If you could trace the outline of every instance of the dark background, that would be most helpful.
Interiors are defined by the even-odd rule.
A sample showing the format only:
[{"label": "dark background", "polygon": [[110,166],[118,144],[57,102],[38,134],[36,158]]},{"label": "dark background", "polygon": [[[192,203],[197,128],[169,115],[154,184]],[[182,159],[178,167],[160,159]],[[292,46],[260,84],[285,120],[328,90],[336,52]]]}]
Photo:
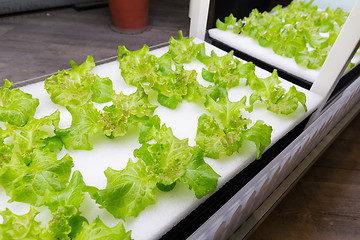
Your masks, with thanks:
[{"label": "dark background", "polygon": [[214,18],[212,21],[213,27],[217,18],[218,19],[222,20],[231,13],[238,18],[243,18],[249,15],[250,12],[255,8],[259,10],[259,12],[270,11],[274,7],[279,4],[285,6],[289,4],[292,0],[218,0],[213,4],[214,10]]}]

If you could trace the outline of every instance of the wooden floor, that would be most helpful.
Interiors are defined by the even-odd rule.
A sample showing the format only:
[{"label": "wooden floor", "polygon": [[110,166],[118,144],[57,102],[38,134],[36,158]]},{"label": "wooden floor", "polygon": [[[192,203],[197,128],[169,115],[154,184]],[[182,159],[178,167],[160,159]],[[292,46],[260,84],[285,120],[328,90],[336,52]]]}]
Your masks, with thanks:
[{"label": "wooden floor", "polygon": [[149,27],[144,33],[133,35],[121,34],[112,30],[110,10],[106,7],[78,11],[72,8],[66,8],[0,17],[0,79],[8,78],[11,82],[18,82],[56,72],[63,69],[69,68],[69,61],[73,60],[78,63],[85,61],[87,55],[92,55],[96,61],[112,57],[117,55],[117,49],[119,45],[124,45],[130,50],[140,49],[145,44],[152,46],[167,42],[171,36],[177,37],[178,30],[183,30],[184,36],[188,36],[189,28],[188,8],[189,1],[157,0],[151,0],[149,13],[150,23]]},{"label": "wooden floor", "polygon": [[[144,43],[151,46],[166,42],[172,36],[176,36],[178,30],[182,30],[188,36],[189,23],[188,14],[188,1],[160,0],[152,0],[150,6],[150,16],[151,24],[148,30],[141,34],[135,35],[120,34],[111,30],[110,25],[111,20],[108,8],[104,7],[79,11],[72,8],[66,8],[8,16],[0,17],[0,79],[7,78],[11,81],[18,82],[53,73],[59,70],[69,67],[68,62],[72,59],[79,63],[85,60],[87,55],[92,55],[96,62],[117,55],[117,45],[124,45],[131,50],[140,49]],[[264,239],[274,240],[289,239],[327,239],[360,239],[360,116],[357,117],[277,207],[250,238],[251,240]],[[43,80],[44,76],[38,79]]]}]

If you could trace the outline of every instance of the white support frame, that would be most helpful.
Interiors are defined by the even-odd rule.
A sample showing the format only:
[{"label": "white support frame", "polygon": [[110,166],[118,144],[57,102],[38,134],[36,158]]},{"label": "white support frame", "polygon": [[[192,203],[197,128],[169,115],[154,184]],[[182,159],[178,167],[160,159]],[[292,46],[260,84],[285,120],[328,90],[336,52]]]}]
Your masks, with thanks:
[{"label": "white support frame", "polygon": [[191,37],[195,37],[201,40],[205,40],[206,28],[207,24],[210,1],[211,0],[190,0],[189,12],[190,24],[190,29],[189,33]]},{"label": "white support frame", "polygon": [[320,70],[319,74],[317,78],[309,90],[320,95],[324,98],[322,104],[316,113],[311,118],[308,125],[312,123],[320,114],[327,102],[327,101],[334,89],[360,45],[360,29],[359,25],[360,21],[360,0],[357,0],[354,5],[350,13],[326,59],[323,65]]}]

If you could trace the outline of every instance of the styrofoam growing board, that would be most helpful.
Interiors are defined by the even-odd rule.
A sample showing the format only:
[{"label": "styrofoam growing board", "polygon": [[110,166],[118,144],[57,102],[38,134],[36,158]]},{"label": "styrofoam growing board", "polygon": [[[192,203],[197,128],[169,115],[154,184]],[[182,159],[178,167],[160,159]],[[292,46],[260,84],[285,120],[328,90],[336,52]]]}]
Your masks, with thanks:
[{"label": "styrofoam growing board", "polygon": [[246,220],[271,193],[315,147],[333,128],[360,100],[360,77],[355,82],[350,85],[339,97],[332,102],[324,112],[287,147],[252,179],[225,204],[188,238],[188,240],[206,239],[211,240],[224,240],[229,238]]},{"label": "styrofoam growing board", "polygon": [[[156,195],[156,204],[147,207],[138,217],[126,219],[125,228],[132,231],[132,237],[136,240],[147,239],[157,239],[169,230],[179,221],[206,199],[197,199],[192,191],[185,185],[177,184],[174,190],[166,193],[158,191]],[[93,151],[72,151],[62,150],[59,157],[68,153],[73,157],[75,166],[72,170],[79,170],[82,174],[86,184],[102,189],[106,187],[106,179],[103,171],[108,167],[118,170],[123,169],[130,158],[134,159],[133,150],[140,147],[136,134],[130,133],[123,137],[116,139],[109,139],[100,135],[93,141]],[[265,106],[256,104],[252,113],[243,112],[243,116],[252,119],[253,123],[260,119],[274,128],[271,139],[273,144],[314,111],[321,102],[321,97],[301,87],[296,88],[306,93],[308,112],[305,112],[301,105],[294,113],[287,116],[278,115],[267,111]],[[166,125],[172,128],[175,136],[181,139],[189,138],[189,145],[194,145],[198,118],[205,110],[201,106],[184,101],[174,111],[161,106],[154,111]],[[256,157],[256,147],[250,142],[244,142],[243,146],[238,153],[220,160],[204,159],[220,176],[218,188],[222,186],[237,173],[254,161]],[[36,119],[52,113],[59,108],[61,113],[60,127],[65,128],[71,125],[71,116],[64,108],[52,103],[43,86],[43,81],[22,87],[23,91],[30,93],[41,101],[35,116]],[[125,84],[120,74],[118,62],[114,61],[94,67],[93,72],[102,77],[109,77],[113,82],[115,91],[127,94],[134,92],[137,88]],[[119,220],[113,218],[106,210],[100,209],[88,195],[81,207],[81,212],[90,222],[98,215],[110,227],[115,225]],[[1,187],[0,194],[0,211],[7,207],[14,212],[20,214],[26,213],[30,207],[26,204],[14,202],[10,203],[5,202],[9,199]],[[249,96],[252,92],[245,84],[245,79],[239,86],[229,91],[229,98],[233,101],[240,100],[244,95]],[[196,69],[198,73],[198,81],[206,86],[210,84],[202,79],[201,70],[204,66],[199,62],[195,61],[185,65],[186,69]],[[220,56],[227,53],[209,44],[205,43],[207,55],[213,50]],[[46,221],[50,219],[49,211],[44,208],[40,208],[41,212],[39,219]],[[168,47],[164,47],[150,52],[158,57],[168,51]],[[268,77],[270,73],[260,68],[256,68],[257,77]],[[287,89],[294,85],[282,79],[282,86]],[[148,98],[153,104],[157,104],[153,95]],[[195,39],[196,44],[203,41]],[[99,105],[100,109],[104,105]]]}]

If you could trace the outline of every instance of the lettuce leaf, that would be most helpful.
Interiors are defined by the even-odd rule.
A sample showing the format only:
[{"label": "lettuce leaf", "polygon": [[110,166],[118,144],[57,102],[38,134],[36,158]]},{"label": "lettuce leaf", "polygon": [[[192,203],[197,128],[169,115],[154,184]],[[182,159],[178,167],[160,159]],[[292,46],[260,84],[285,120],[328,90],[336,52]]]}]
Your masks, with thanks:
[{"label": "lettuce leaf", "polygon": [[83,180],[81,173],[75,170],[67,186],[61,190],[56,192],[52,191],[48,191],[44,200],[44,205],[48,206],[53,216],[49,223],[49,232],[57,239],[71,239],[71,236],[76,236],[78,229],[75,227],[81,226],[84,221],[87,222],[85,218],[80,216],[80,205],[83,201],[85,197],[86,186]]},{"label": "lettuce leaf", "polygon": [[187,139],[181,140],[174,136],[172,130],[164,125],[159,128],[154,128],[153,133],[154,131],[153,137],[155,141],[153,144],[145,143],[139,148],[134,151],[134,156],[141,159],[146,164],[148,171],[156,180],[158,188],[163,191],[168,191],[175,187],[175,185],[178,181],[182,181],[187,184],[188,184],[190,189],[193,190],[197,198],[201,198],[206,195],[213,192],[216,189],[219,176],[204,160],[204,152],[198,147],[189,147]]},{"label": "lettuce leaf", "polygon": [[210,85],[207,87],[205,87],[198,82],[196,80],[195,82],[188,85],[187,94],[184,98],[185,99],[190,102],[192,102],[197,103],[202,105],[206,102],[207,96],[213,99],[217,99],[219,96],[219,85]]},{"label": "lettuce leaf", "polygon": [[213,114],[220,122],[225,129],[242,129],[246,128],[249,123],[251,123],[251,119],[246,119],[242,117],[241,110],[243,109],[249,112],[253,110],[253,105],[247,106],[246,103],[246,95],[239,101],[235,102],[231,102],[228,97],[226,89],[220,87],[219,91],[220,91],[219,97],[216,101],[210,97],[207,97],[207,100],[204,105],[207,111]]},{"label": "lettuce leaf", "polygon": [[121,93],[115,95],[112,101],[113,105],[104,108],[101,114],[100,119],[104,124],[104,128],[103,133],[110,138],[124,136],[130,126],[137,126],[139,123],[139,121],[142,122],[152,116],[157,106],[153,105],[149,102],[148,97],[144,90],[140,85],[136,92],[132,94],[128,95]]},{"label": "lettuce leaf", "polygon": [[[257,147],[258,158],[260,158],[263,151],[270,143],[272,128],[258,121],[249,129],[246,127],[251,123],[250,119],[243,118],[241,113],[242,109],[251,112],[253,109],[253,105],[247,106],[246,103],[246,97],[244,97],[239,101],[235,102],[231,102],[228,98],[226,89],[220,88],[219,98],[215,100],[209,97],[205,103],[205,108],[214,116],[210,116],[203,114],[198,120],[198,127],[195,141],[201,148],[205,152],[205,156],[216,159],[218,159],[221,154],[231,155],[239,150],[242,144],[243,140],[249,140],[254,142]],[[259,134],[258,138],[255,137],[257,133]]]},{"label": "lettuce leaf", "polygon": [[102,78],[97,75],[95,75],[93,83],[91,87],[91,101],[95,102],[96,103],[105,103],[111,101],[114,94],[113,85],[112,80],[108,78]]},{"label": "lettuce leaf", "polygon": [[164,185],[171,185],[182,177],[185,173],[186,169],[185,165],[187,164],[191,157],[191,152],[192,148],[188,144],[186,139],[180,140],[174,136],[172,130],[164,125],[155,133],[154,139],[156,143],[152,144],[145,143],[138,149],[134,150],[134,156],[144,161],[148,168],[148,171],[152,173],[156,178],[157,182]]},{"label": "lettuce leaf", "polygon": [[[8,163],[10,161],[12,154],[14,145],[8,145],[4,143],[4,139],[3,139],[0,137],[0,168],[2,167],[2,163]],[[0,127],[0,135],[1,137],[2,135],[2,131],[3,131]]]},{"label": "lettuce leaf", "polygon": [[72,122],[70,128],[63,129],[57,128],[55,131],[56,134],[61,140],[63,142],[66,149],[83,150],[91,150],[92,146],[88,138],[102,131],[104,124],[100,119],[100,113],[95,107],[92,103],[87,103],[80,106],[71,105],[67,105],[66,108],[71,114],[72,118]]},{"label": "lettuce leaf", "polygon": [[206,157],[215,159],[219,159],[221,155],[225,154],[229,156],[236,152],[240,149],[242,141],[241,136],[242,129],[233,129],[230,131],[225,131],[214,117],[204,114],[198,119],[198,126],[196,138],[195,140],[196,142],[204,152]]},{"label": "lettuce leaf", "polygon": [[120,64],[121,73],[126,83],[135,86],[140,86],[146,90],[151,89],[159,93],[157,99],[160,104],[171,109],[175,109],[177,106],[188,94],[189,89],[195,84],[197,74],[195,70],[185,70],[182,64],[189,62],[196,57],[201,47],[205,46],[202,44],[194,44],[192,37],[189,39],[184,38],[181,31],[179,31],[179,40],[171,39],[169,42],[169,51],[160,57],[158,58],[153,55],[149,54],[149,48],[145,44],[142,49],[132,52],[128,50],[123,46],[119,46],[119,55],[118,60]]},{"label": "lettuce leaf", "polygon": [[13,125],[18,126],[24,126],[30,118],[34,116],[36,109],[39,104],[39,100],[33,97],[29,94],[24,92],[19,89],[8,89],[13,86],[13,83],[6,79],[4,79],[4,83],[0,90],[0,121],[6,122]]},{"label": "lettuce leaf", "polygon": [[183,65],[176,65],[176,69],[173,71],[168,71],[160,76],[155,80],[152,88],[158,92],[158,102],[162,105],[171,109],[175,109],[178,104],[188,95],[189,88],[196,82],[197,72],[194,70],[185,70]]},{"label": "lettuce leaf", "polygon": [[[284,26],[278,37],[277,41],[273,41],[272,44],[272,48],[275,53],[281,56],[286,56],[284,57],[292,58],[296,57],[297,53],[306,50],[307,48],[305,37],[300,35],[296,35],[296,34],[290,31],[291,27],[285,26]],[[286,42],[286,44],[283,43]]]},{"label": "lettuce leaf", "polygon": [[[156,176],[158,181],[159,182],[165,185],[169,185],[178,180],[181,175],[185,172],[183,166],[179,161],[186,161],[190,156],[190,146],[187,145],[187,140],[180,140],[174,136],[172,130],[164,125],[159,128],[155,128],[152,138],[148,141],[154,139],[156,143],[152,144],[144,143],[139,149],[134,150],[134,156],[142,159],[145,163]],[[169,172],[173,174],[171,176],[167,176],[168,170],[170,168],[173,170]]]},{"label": "lettuce leaf", "polygon": [[119,67],[121,71],[121,75],[126,83],[130,85],[137,86],[140,84],[145,88],[151,88],[152,84],[153,84],[153,80],[157,78],[157,73],[156,75],[157,69],[156,65],[157,63],[157,59],[155,55],[149,54],[149,47],[146,45],[144,45],[143,48],[136,51],[131,51],[127,50],[125,46],[118,46],[118,56],[117,60],[119,63]]},{"label": "lettuce leaf", "polygon": [[155,195],[156,180],[152,175],[147,172],[146,165],[141,161],[134,162],[130,159],[127,165],[123,170],[115,170],[108,168],[105,172],[107,179],[107,184],[106,188],[93,193],[92,196],[101,207],[106,209],[116,218],[124,219],[129,216],[138,216],[139,213],[149,205],[155,204],[154,194]]},{"label": "lettuce leaf", "polygon": [[224,22],[223,22],[219,19],[216,20],[216,27],[221,30],[225,31],[230,27],[234,33],[240,33],[242,26],[241,18],[238,23],[237,20],[237,18],[233,16],[233,14],[228,15],[230,16],[225,17]]},{"label": "lettuce leaf", "polygon": [[246,97],[243,97],[240,101],[232,102],[228,99],[227,91],[223,88],[219,88],[219,98],[215,100],[209,97],[208,96],[204,107],[214,116],[210,116],[204,113],[198,120],[198,127],[195,141],[201,148],[205,152],[205,156],[216,159],[218,159],[221,154],[231,155],[239,150],[243,141],[242,136],[243,131],[247,129],[248,124],[250,124],[251,120],[242,117],[241,111],[244,110],[250,112],[254,109],[252,105],[248,106],[246,104]]},{"label": "lettuce leaf", "polygon": [[[175,109],[180,102],[187,96],[189,90],[196,81],[197,74],[195,70],[185,70],[182,63],[189,62],[194,59],[200,50],[205,45],[199,44],[194,44],[192,38],[188,39],[183,37],[180,30],[178,40],[170,39],[169,51],[165,54],[158,58],[153,55],[149,54],[149,48],[145,44],[142,49],[132,52],[128,50],[123,46],[119,46],[119,55],[118,59],[120,66],[122,76],[127,84],[133,85],[138,87],[140,86],[146,90],[151,89],[159,93],[157,99],[160,104],[171,109]],[[173,61],[175,62],[173,66]]]},{"label": "lettuce leaf", "polygon": [[[48,116],[38,119],[32,117],[28,120],[27,124],[21,127],[15,126],[16,125],[5,124],[6,128],[3,132],[2,135],[4,138],[11,137],[14,146],[15,146],[14,150],[18,151],[25,157],[29,154],[35,149],[41,149],[46,148],[51,150],[56,137],[54,131],[58,126],[60,119],[60,113],[57,109],[55,112]],[[29,162],[30,160],[26,161]]]},{"label": "lettuce leaf", "polygon": [[[48,230],[50,234],[55,238],[53,239],[60,239],[69,240],[71,239],[69,235],[71,234],[72,228],[70,221],[70,219],[74,219],[76,217],[81,215],[76,214],[76,209],[72,207],[65,206],[57,210],[59,211],[54,212],[52,216],[53,218],[49,221],[48,226]],[[82,218],[84,222],[86,219]]]},{"label": "lettuce leaf", "polygon": [[[204,114],[199,117],[196,138],[195,140],[197,145],[204,151],[205,156],[211,158],[215,159],[219,159],[220,155],[221,154],[225,153],[229,155],[236,151],[238,146],[233,146],[233,144],[227,144],[227,137],[225,133],[213,116],[211,116]],[[232,138],[229,142],[236,143],[236,141]],[[235,138],[236,136],[230,136]]]},{"label": "lettuce leaf", "polygon": [[142,144],[147,142],[155,138],[155,135],[158,130],[159,128],[160,130],[161,121],[157,114],[152,117],[145,117],[137,119],[136,124],[136,125],[140,132],[139,133],[139,143]]},{"label": "lettuce leaf", "polygon": [[255,65],[251,62],[243,63],[238,59],[233,56],[234,52],[232,51],[228,52],[225,56],[217,56],[213,50],[210,57],[205,57],[203,56],[199,57],[203,63],[207,66],[207,69],[203,68],[202,71],[202,75],[203,79],[210,82],[214,82],[217,85],[224,86],[228,89],[239,85],[239,83],[242,78],[246,78],[249,73],[255,71]]},{"label": "lettuce leaf", "polygon": [[9,201],[15,201],[27,203],[36,206],[40,206],[44,204],[44,199],[47,195],[47,192],[59,191],[65,187],[69,179],[71,173],[71,169],[74,165],[72,159],[69,155],[65,155],[62,159],[58,160],[57,159],[56,153],[49,151],[41,151],[37,149],[34,149],[31,157],[32,161],[29,163],[25,163],[23,157],[18,153],[14,153],[9,163],[4,163],[0,171],[0,183],[4,188],[7,194],[12,199]]},{"label": "lettuce leaf", "polygon": [[58,74],[45,79],[44,85],[46,90],[49,94],[52,101],[57,104],[64,106],[69,105],[81,105],[85,103],[90,99],[95,102],[102,103],[110,101],[113,93],[113,88],[111,80],[107,78],[101,78],[90,71],[95,67],[93,56],[88,56],[85,62],[79,65],[77,65],[74,61],[70,61],[71,70],[66,70],[58,71]]},{"label": "lettuce leaf", "polygon": [[241,147],[244,140],[248,140],[254,142],[256,146],[257,150],[257,158],[260,159],[262,154],[264,150],[271,142],[271,137],[272,127],[265,124],[261,121],[257,121],[252,127],[248,129],[242,128],[237,128],[223,129],[213,116],[210,116],[204,113],[198,120],[198,126],[197,133],[195,141],[205,153],[205,156],[215,159],[219,159],[221,155],[225,154],[229,156],[236,152],[238,152]]},{"label": "lettuce leaf", "polygon": [[79,210],[80,205],[83,201],[85,196],[84,195],[85,189],[86,191],[86,186],[83,180],[81,173],[78,171],[74,171],[70,180],[66,187],[65,187],[59,191],[54,192],[49,190],[46,195],[46,199],[44,199],[44,205],[48,206],[51,211],[54,212],[60,207],[65,206],[73,206]]},{"label": "lettuce leaf", "polygon": [[296,90],[295,86],[291,87],[288,92],[278,84],[282,83],[278,78],[276,68],[269,77],[265,78],[258,78],[255,74],[249,75],[247,83],[251,88],[252,90],[257,91],[250,98],[250,104],[252,104],[258,100],[262,102],[266,105],[268,110],[278,114],[282,114],[287,115],[293,113],[298,107],[298,102],[302,105],[305,111],[307,111],[306,102],[306,95],[303,93]]},{"label": "lettuce leaf", "polygon": [[271,139],[272,127],[265,124],[262,120],[258,120],[252,127],[244,131],[243,130],[242,140],[247,140],[255,143],[257,150],[257,159],[260,159],[264,150],[271,143]]},{"label": "lettuce leaf", "polygon": [[0,239],[17,239],[36,240],[40,239],[51,240],[57,240],[54,238],[47,232],[46,228],[40,226],[41,223],[36,221],[35,218],[39,213],[34,207],[30,207],[29,212],[23,215],[17,215],[12,213],[9,209],[5,209],[5,211],[1,211],[0,214],[3,218],[3,222],[0,226]]},{"label": "lettuce leaf", "polygon": [[190,189],[194,191],[197,198],[200,199],[204,196],[212,193],[216,190],[218,182],[219,175],[204,161],[204,152],[197,146],[192,149],[192,155],[189,161],[186,165],[186,171],[182,179],[186,183],[188,184]]},{"label": "lettuce leaf", "polygon": [[101,221],[99,217],[98,217],[90,224],[84,222],[82,227],[80,233],[73,238],[75,240],[114,240],[112,239],[120,240],[131,240],[131,231],[126,232],[126,231],[122,222],[120,222],[115,226],[111,228],[107,226]]},{"label": "lettuce leaf", "polygon": [[176,40],[172,37],[170,38],[169,43],[169,49],[168,53],[171,55],[172,59],[175,63],[189,63],[194,60],[199,52],[201,47],[204,47],[204,43],[196,44],[194,42],[194,37],[186,38],[183,35],[181,30],[179,31],[178,32],[178,39]]},{"label": "lettuce leaf", "polygon": [[308,68],[309,69],[317,69],[323,65],[327,56],[327,52],[320,49],[311,50],[311,51],[304,49],[304,50],[299,52],[295,57],[295,59],[296,63],[303,66]]}]

